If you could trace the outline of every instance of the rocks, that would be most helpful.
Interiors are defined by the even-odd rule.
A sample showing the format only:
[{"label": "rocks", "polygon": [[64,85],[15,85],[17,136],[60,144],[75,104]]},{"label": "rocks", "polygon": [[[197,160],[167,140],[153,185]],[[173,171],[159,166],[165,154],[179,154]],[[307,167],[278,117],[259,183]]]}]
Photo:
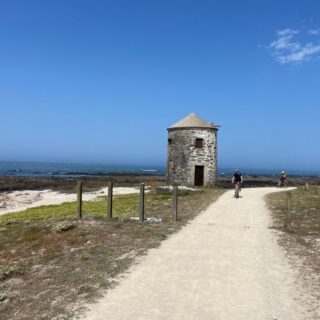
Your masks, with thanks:
[{"label": "rocks", "polygon": [[4,292],[0,291],[0,303],[3,302],[8,299],[8,296],[6,292]]},{"label": "rocks", "polygon": [[7,203],[5,201],[0,203],[0,208],[6,208],[7,207]]},{"label": "rocks", "polygon": [[15,287],[19,286],[24,283],[24,280],[20,278],[12,278],[6,281],[6,285],[10,286],[11,287]]},{"label": "rocks", "polygon": [[39,265],[33,265],[31,269],[32,272],[36,272],[40,270],[44,267],[42,264],[37,264]]},{"label": "rocks", "polygon": [[[154,189],[154,193],[158,194],[167,193],[171,193],[173,191],[173,187],[171,186],[162,186]],[[185,186],[179,186],[178,189],[179,194],[186,194],[190,192],[197,192],[201,190]]]},{"label": "rocks", "polygon": [[[145,217],[144,221],[147,222],[159,223],[162,222],[162,218],[156,217]],[[130,217],[130,220],[139,221],[139,217]]]}]

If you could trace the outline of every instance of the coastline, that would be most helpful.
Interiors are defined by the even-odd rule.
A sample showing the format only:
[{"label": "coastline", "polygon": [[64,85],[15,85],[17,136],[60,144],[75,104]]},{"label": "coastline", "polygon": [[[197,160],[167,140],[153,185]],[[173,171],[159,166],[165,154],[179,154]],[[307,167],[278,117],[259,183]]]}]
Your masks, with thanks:
[{"label": "coastline", "polygon": [[[166,175],[130,174],[109,174],[111,175],[95,176],[87,176],[71,177],[67,178],[63,177],[42,177],[44,176],[34,177],[0,176],[0,193],[13,191],[36,190],[38,191],[47,190],[57,191],[67,193],[74,193],[78,180],[83,180],[84,192],[93,192],[107,187],[109,182],[113,182],[115,187],[137,187],[142,183],[148,184],[154,186],[162,186],[166,184]],[[263,187],[276,186],[278,181],[278,177],[272,176],[266,176],[244,175],[244,183],[243,187]],[[288,176],[288,186],[299,186],[304,185],[307,183],[314,185],[320,185],[320,176]],[[217,187],[228,188],[232,187],[230,174],[222,177],[218,177],[216,185]]]},{"label": "coastline", "polygon": [[0,192],[23,190],[44,190],[49,189],[55,191],[67,192],[74,192],[78,179],[84,182],[84,191],[95,191],[107,186],[109,182],[113,182],[115,187],[137,187],[140,183],[164,184],[165,184],[165,176],[161,175],[121,174],[109,174],[111,175],[95,176],[63,177],[34,177],[0,176]]},{"label": "coastline", "polygon": [[[91,201],[100,196],[106,196],[108,192],[108,182],[114,182],[114,194],[130,194],[139,192],[139,187],[141,183],[154,187],[166,185],[166,177],[162,175],[132,174],[110,174],[112,175],[77,177],[70,178],[54,177],[20,177],[0,176],[0,215],[12,212],[21,211],[31,208],[46,205],[55,205],[69,202],[76,201],[76,184],[79,179],[83,180],[84,191],[83,196],[85,201]],[[267,187],[276,186],[278,178],[269,176],[246,176],[243,185],[244,188],[258,187]],[[288,186],[302,186],[306,184],[320,185],[320,177],[293,177],[288,179]],[[218,177],[216,187],[226,189],[232,188],[231,180],[230,176]]]}]

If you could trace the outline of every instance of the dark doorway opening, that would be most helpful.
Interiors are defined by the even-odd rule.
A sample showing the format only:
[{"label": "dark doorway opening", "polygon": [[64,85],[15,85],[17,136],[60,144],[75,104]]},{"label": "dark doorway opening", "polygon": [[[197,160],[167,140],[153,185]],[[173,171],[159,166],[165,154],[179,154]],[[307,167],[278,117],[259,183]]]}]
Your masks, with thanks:
[{"label": "dark doorway opening", "polygon": [[204,166],[195,166],[195,186],[203,186],[204,184]]}]

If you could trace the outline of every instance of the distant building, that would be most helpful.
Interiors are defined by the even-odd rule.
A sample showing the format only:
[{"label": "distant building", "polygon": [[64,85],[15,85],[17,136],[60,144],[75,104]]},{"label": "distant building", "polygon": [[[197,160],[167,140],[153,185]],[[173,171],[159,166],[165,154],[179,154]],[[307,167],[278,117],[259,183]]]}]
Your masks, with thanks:
[{"label": "distant building", "polygon": [[215,185],[217,174],[217,135],[218,127],[212,123],[206,122],[193,113],[190,115],[168,128],[168,148],[167,171],[167,182],[170,186],[175,184],[180,185],[198,186]]}]

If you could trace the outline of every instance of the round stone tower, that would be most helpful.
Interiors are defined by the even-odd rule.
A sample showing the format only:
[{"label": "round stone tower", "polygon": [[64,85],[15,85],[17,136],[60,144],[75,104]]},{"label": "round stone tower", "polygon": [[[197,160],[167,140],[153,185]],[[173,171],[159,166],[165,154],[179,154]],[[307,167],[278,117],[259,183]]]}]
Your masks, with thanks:
[{"label": "round stone tower", "polygon": [[168,129],[168,148],[167,171],[167,183],[170,185],[179,185],[198,186],[215,185],[217,174],[217,135],[218,127],[212,123],[206,122],[193,113],[175,124]]}]

